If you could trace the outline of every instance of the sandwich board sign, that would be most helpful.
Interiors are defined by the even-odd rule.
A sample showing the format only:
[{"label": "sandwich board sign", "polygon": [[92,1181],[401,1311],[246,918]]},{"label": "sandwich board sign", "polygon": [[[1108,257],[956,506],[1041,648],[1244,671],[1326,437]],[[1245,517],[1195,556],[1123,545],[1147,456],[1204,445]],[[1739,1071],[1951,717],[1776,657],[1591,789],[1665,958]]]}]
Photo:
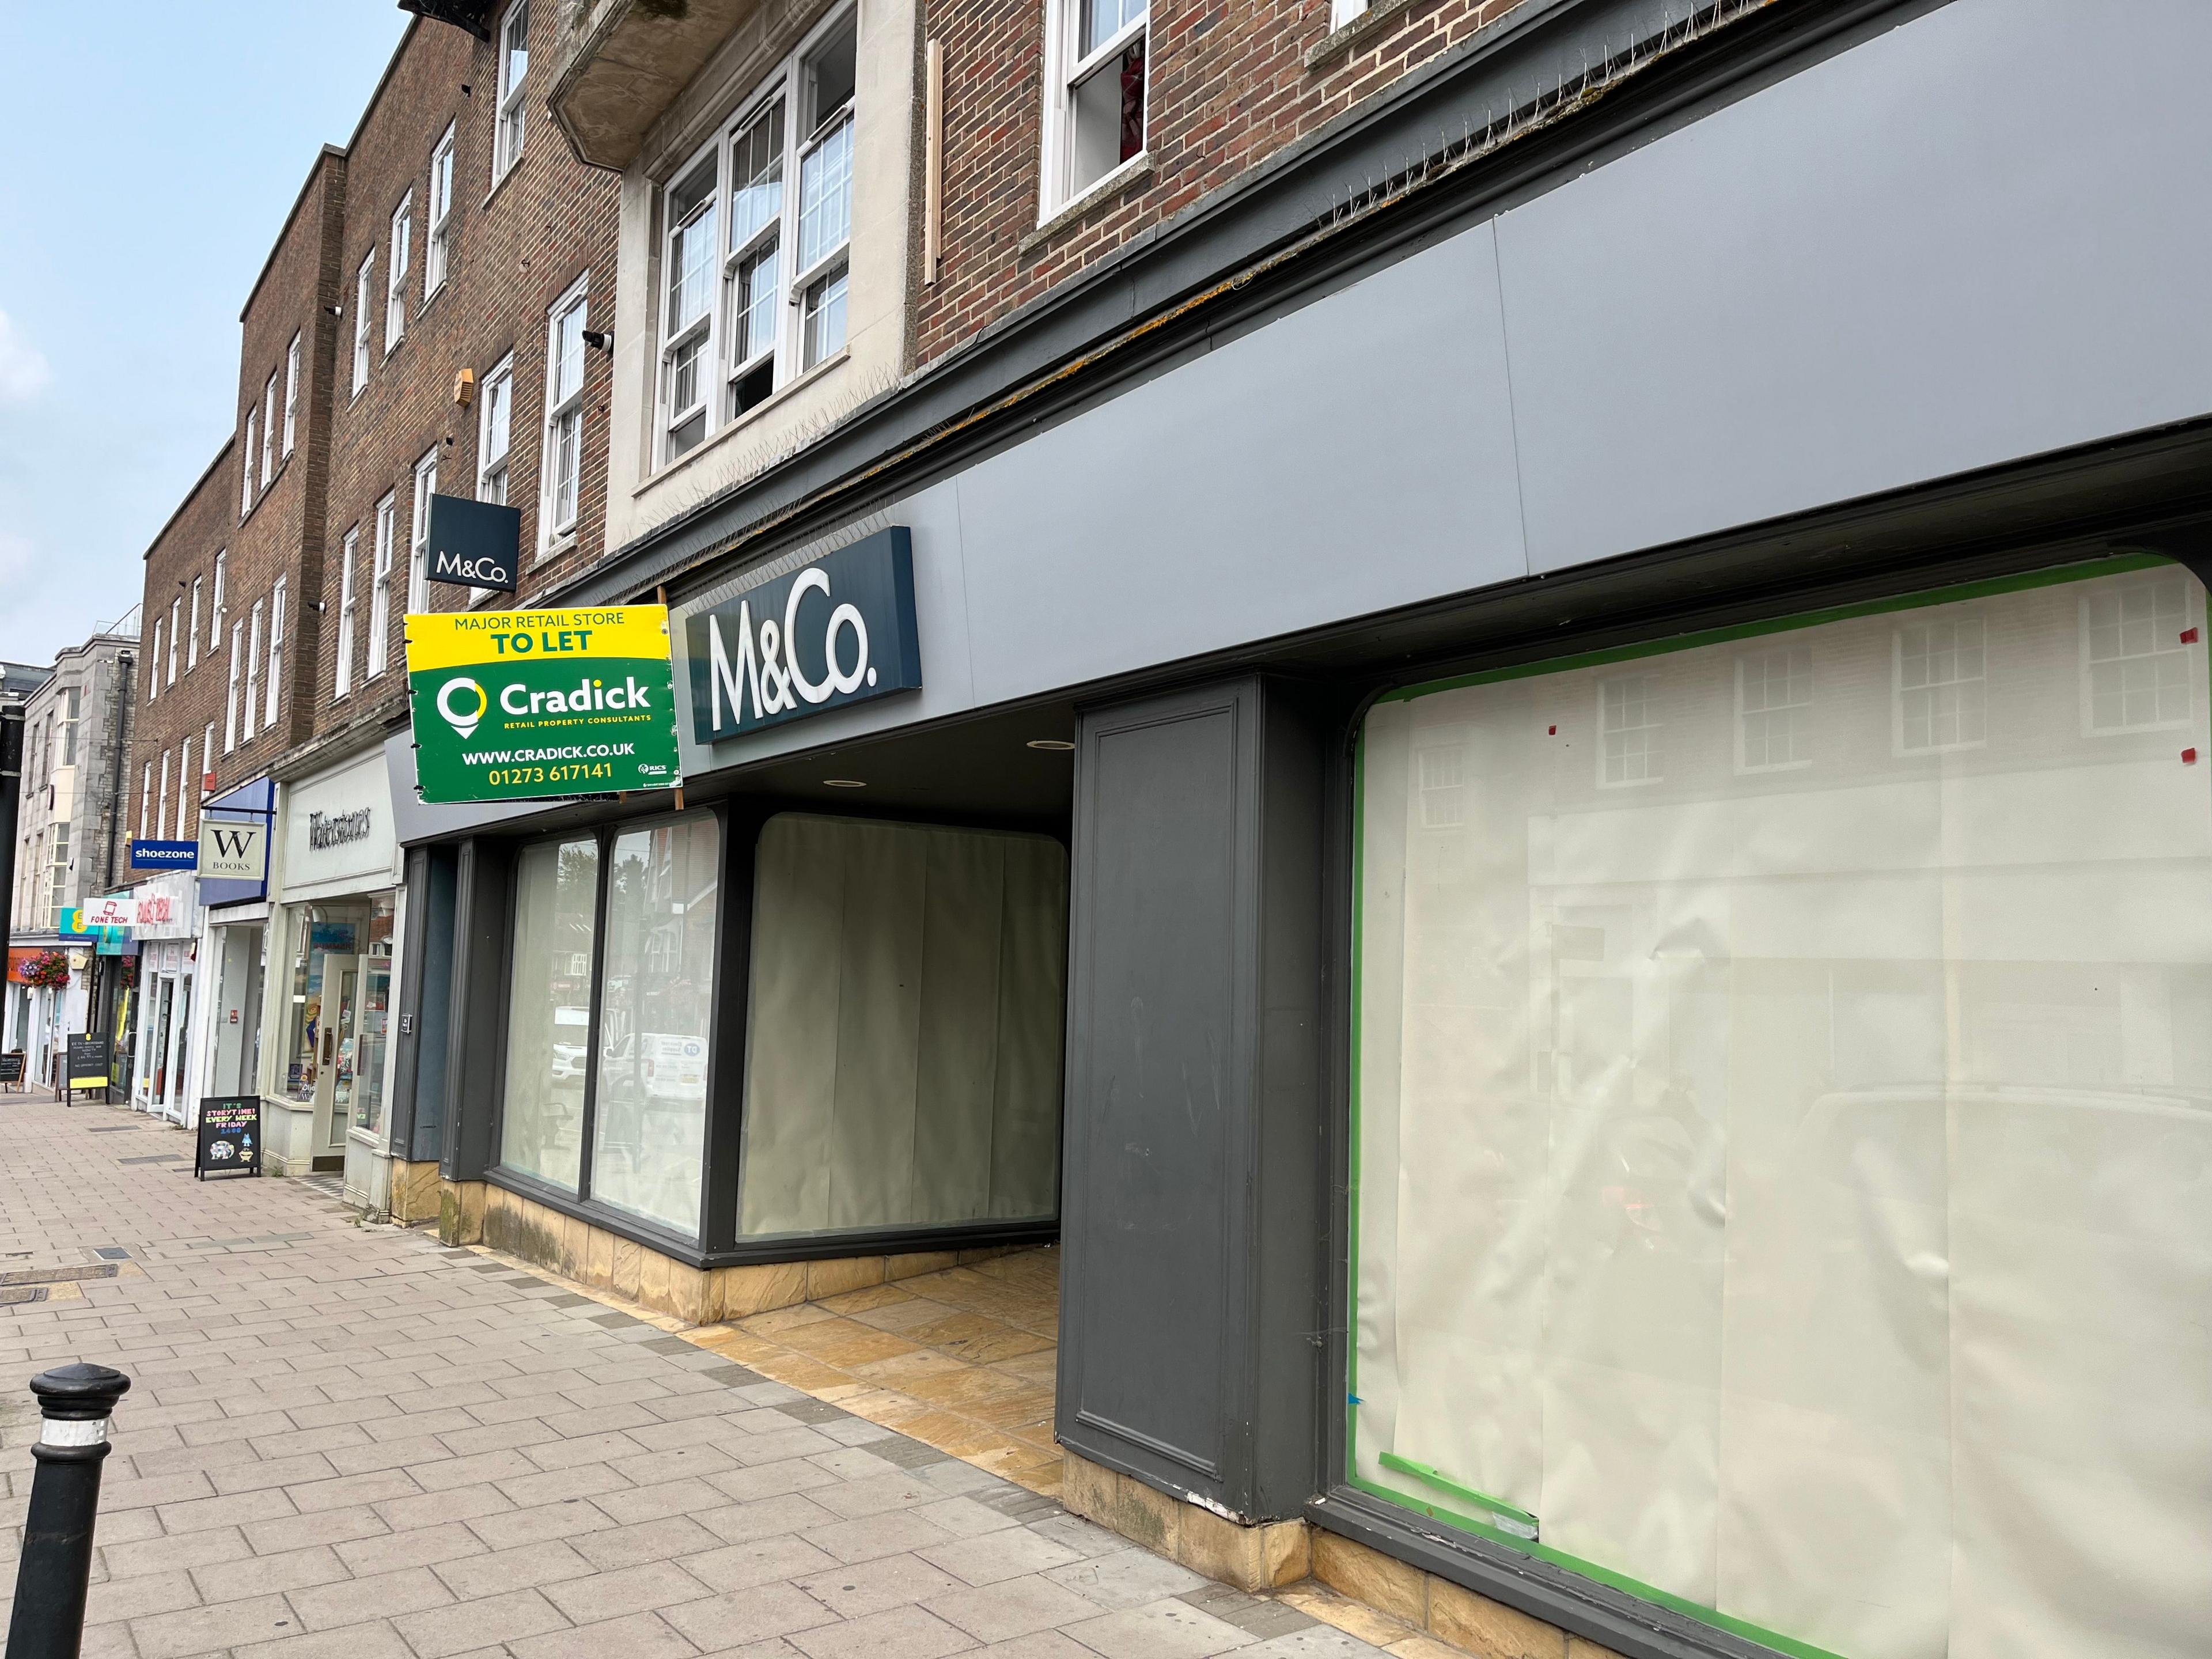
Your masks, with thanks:
[{"label": "sandwich board sign", "polygon": [[70,1091],[104,1089],[109,1085],[112,1054],[111,1041],[105,1033],[75,1033],[69,1035],[65,1049]]},{"label": "sandwich board sign", "polygon": [[203,1179],[209,1172],[258,1174],[261,1150],[260,1099],[257,1097],[204,1097],[200,1103],[195,1176]]},{"label": "sandwich board sign", "polygon": [[445,803],[557,798],[677,787],[681,782],[666,609],[656,605],[571,610],[411,613],[406,617],[408,669],[418,792],[425,802]]}]

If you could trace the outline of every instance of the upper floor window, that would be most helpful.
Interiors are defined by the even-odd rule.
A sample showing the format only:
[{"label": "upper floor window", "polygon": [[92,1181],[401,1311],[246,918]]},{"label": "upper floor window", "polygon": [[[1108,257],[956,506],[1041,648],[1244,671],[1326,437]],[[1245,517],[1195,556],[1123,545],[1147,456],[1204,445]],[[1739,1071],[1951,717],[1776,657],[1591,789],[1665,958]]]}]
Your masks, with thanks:
[{"label": "upper floor window", "polygon": [[181,631],[182,612],[182,598],[173,599],[168,621],[169,628],[167,662],[167,684],[173,687],[179,677],[179,635]]},{"label": "upper floor window", "polygon": [[1601,787],[1654,782],[1661,777],[1656,678],[1647,674],[1635,674],[1600,682],[1599,717],[1601,738],[1598,781]]},{"label": "upper floor window", "polygon": [[514,362],[511,354],[487,375],[479,399],[478,471],[477,496],[479,501],[503,504],[507,501]]},{"label": "upper floor window", "polygon": [[526,126],[525,88],[528,68],[529,0],[516,0],[504,16],[498,34],[498,87],[493,174],[495,184],[513,167],[522,153]]},{"label": "upper floor window", "polygon": [[434,447],[417,460],[414,471],[410,546],[405,607],[410,613],[418,613],[428,610],[428,590],[427,580],[428,521],[431,497],[437,492],[439,452]]},{"label": "upper floor window", "polygon": [[1142,155],[1145,149],[1148,21],[1148,0],[1048,0],[1047,100],[1040,220],[1048,219],[1111,173]]},{"label": "upper floor window", "polygon": [[450,124],[433,149],[430,163],[425,250],[424,297],[426,301],[445,282],[450,257],[455,136],[455,129]]},{"label": "upper floor window", "polygon": [[240,739],[240,697],[244,653],[242,639],[244,623],[233,623],[230,633],[227,683],[223,753],[233,751]]},{"label": "upper floor window", "polygon": [[1897,752],[1903,754],[1941,751],[1977,746],[1984,742],[1986,708],[1984,626],[1981,617],[1968,615],[1930,618],[1905,624],[1893,635],[1893,702]]},{"label": "upper floor window", "polygon": [[545,546],[573,531],[577,519],[582,450],[584,365],[583,335],[587,321],[587,274],[554,305],[549,321],[549,355],[545,399],[544,458],[542,469],[540,544]]},{"label": "upper floor window", "polygon": [[211,609],[208,647],[211,654],[220,645],[227,611],[227,550],[219,550],[215,558],[211,596]]},{"label": "upper floor window", "polygon": [[352,678],[355,619],[355,574],[358,554],[359,528],[357,525],[346,531],[342,545],[338,614],[337,625],[334,700],[344,698],[349,692]]},{"label": "upper floor window", "polygon": [[240,514],[242,519],[250,514],[256,498],[255,477],[255,459],[259,431],[258,407],[249,407],[246,415],[242,456]]},{"label": "upper floor window", "polygon": [[154,624],[152,649],[148,657],[148,678],[146,700],[149,703],[157,699],[161,683],[161,665],[164,621],[157,617]]},{"label": "upper floor window", "polygon": [[2099,733],[2148,730],[2185,724],[2192,714],[2193,650],[2185,635],[2191,629],[2186,585],[2179,574],[2165,574],[2131,582],[2099,585],[2081,601],[2087,730]]},{"label": "upper floor window", "polygon": [[265,489],[273,479],[276,456],[275,447],[280,429],[279,394],[279,373],[273,370],[265,384],[260,458],[262,487]]},{"label": "upper floor window", "polygon": [[1745,771],[1794,769],[1811,764],[1810,714],[1813,697],[1812,653],[1808,645],[1780,646],[1738,659],[1735,665],[1738,720],[1737,767]]},{"label": "upper floor window", "polygon": [[186,653],[186,672],[196,667],[200,653],[200,630],[202,606],[203,579],[196,575],[192,580],[191,590],[190,627]]},{"label": "upper floor window", "polygon": [[257,599],[250,608],[240,718],[241,740],[250,741],[256,730],[256,715],[261,685],[259,662],[263,640],[264,602]]},{"label": "upper floor window", "polygon": [[76,765],[82,709],[82,689],[76,685],[70,685],[64,690],[60,733],[61,745],[60,765],[67,767]]},{"label": "upper floor window", "polygon": [[365,676],[374,678],[386,668],[388,655],[387,642],[396,516],[396,496],[389,492],[379,501],[375,509],[373,572],[367,626]]},{"label": "upper floor window", "polygon": [[280,577],[273,586],[270,600],[268,678],[265,704],[262,723],[264,729],[276,724],[281,699],[285,642],[287,579]]},{"label": "upper floor window", "polygon": [[373,248],[364,257],[357,270],[355,294],[351,392],[356,397],[367,386],[370,368],[370,313],[374,252]]},{"label": "upper floor window", "polygon": [[411,259],[412,192],[410,188],[395,210],[391,222],[387,273],[387,291],[384,349],[388,356],[404,337],[406,325],[406,286]]},{"label": "upper floor window", "polygon": [[854,18],[848,13],[831,19],[742,106],[738,116],[684,168],[665,192],[660,372],[661,462],[675,459],[771,394],[777,386],[835,356],[846,343],[852,204],[856,37]]},{"label": "upper floor window", "polygon": [[301,367],[301,336],[296,331],[289,344],[284,374],[284,398],[281,454],[288,459],[295,447],[300,371]]}]

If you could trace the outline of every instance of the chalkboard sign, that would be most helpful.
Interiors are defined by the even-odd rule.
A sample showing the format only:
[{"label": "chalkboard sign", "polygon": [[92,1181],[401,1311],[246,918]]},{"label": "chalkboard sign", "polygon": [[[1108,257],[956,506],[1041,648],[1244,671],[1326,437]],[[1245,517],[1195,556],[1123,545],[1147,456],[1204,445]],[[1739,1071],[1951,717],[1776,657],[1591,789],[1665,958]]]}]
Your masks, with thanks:
[{"label": "chalkboard sign", "polygon": [[22,1050],[0,1053],[0,1085],[21,1085],[25,1077],[26,1054]]},{"label": "chalkboard sign", "polygon": [[105,1089],[110,1081],[111,1043],[106,1034],[71,1034],[67,1040],[68,1085],[70,1090]]},{"label": "chalkboard sign", "polygon": [[201,1179],[209,1172],[258,1174],[261,1152],[261,1103],[258,1097],[204,1097],[200,1105],[195,1176]]}]

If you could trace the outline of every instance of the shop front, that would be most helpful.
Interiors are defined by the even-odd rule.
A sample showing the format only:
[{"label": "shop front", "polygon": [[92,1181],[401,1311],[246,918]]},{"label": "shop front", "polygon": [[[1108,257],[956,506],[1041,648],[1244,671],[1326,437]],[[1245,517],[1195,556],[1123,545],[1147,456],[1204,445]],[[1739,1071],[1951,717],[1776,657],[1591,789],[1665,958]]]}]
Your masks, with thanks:
[{"label": "shop front", "polygon": [[[2094,208],[2111,246],[2174,234],[2212,246],[2199,110],[2183,144],[2147,112],[2060,138],[2021,109],[2023,75],[2118,90],[2184,14],[2151,21],[1951,0],[1865,40],[1774,38],[1660,124],[1627,100],[1592,100],[1618,142],[1481,191],[1474,167],[1294,289],[1223,282],[1220,320],[1163,322],[1143,361],[948,458],[802,459],[575,586],[580,605],[667,590],[676,640],[683,793],[402,814],[424,909],[401,1072],[411,1156],[440,1159],[446,1237],[487,1242],[690,1320],[724,1320],[997,1244],[1059,1239],[1058,1432],[1072,1507],[1250,1584],[1314,1572],[1456,1643],[1653,1659],[1915,1659],[2198,1651],[2212,1502],[2194,1471],[2212,1449],[2212,679],[2207,655],[2212,354],[2190,283],[2053,253],[2052,227]],[[1993,208],[1980,159],[1999,133],[2019,177],[2101,182]],[[854,569],[884,538],[909,560],[908,612]],[[1140,249],[1121,295],[1188,276]],[[1070,513],[1070,481],[1097,477],[1111,510]],[[2186,188],[2131,161],[2189,155]],[[404,738],[387,748],[400,801],[414,785]]]},{"label": "shop front", "polygon": [[134,1038],[131,1069],[131,1102],[135,1108],[182,1125],[197,1122],[197,1099],[189,1085],[195,1054],[192,1018],[202,917],[193,876],[176,871],[149,878],[133,889],[131,899],[135,917],[131,932],[138,949],[137,988],[128,994],[137,1007],[126,1014]]},{"label": "shop front", "polygon": [[[390,1030],[395,970],[393,945],[403,908],[385,768],[380,750],[374,750],[282,786],[277,793],[276,903],[268,925],[260,1045],[268,1165],[274,1175],[342,1172],[348,1200],[380,1214],[389,1206],[390,1161],[386,1114]],[[240,983],[251,983],[250,944],[237,941]]]},{"label": "shop front", "polygon": [[270,914],[269,899],[270,848],[276,788],[270,780],[258,779],[208,800],[201,809],[198,887],[204,919],[198,957],[208,965],[203,1023],[196,1040],[200,1065],[194,1074],[193,1098],[234,1097],[258,1094]]}]

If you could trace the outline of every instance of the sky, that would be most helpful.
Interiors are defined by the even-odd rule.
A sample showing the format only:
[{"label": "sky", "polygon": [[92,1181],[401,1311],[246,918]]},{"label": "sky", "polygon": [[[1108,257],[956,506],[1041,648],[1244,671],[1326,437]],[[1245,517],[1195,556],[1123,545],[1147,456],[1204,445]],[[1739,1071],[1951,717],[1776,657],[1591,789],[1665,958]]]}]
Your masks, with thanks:
[{"label": "sky", "polygon": [[126,0],[104,7],[0,0],[0,659],[42,663],[139,602],[146,549],[233,428],[238,397],[239,313],[321,143],[345,143],[408,21],[391,0]]}]

